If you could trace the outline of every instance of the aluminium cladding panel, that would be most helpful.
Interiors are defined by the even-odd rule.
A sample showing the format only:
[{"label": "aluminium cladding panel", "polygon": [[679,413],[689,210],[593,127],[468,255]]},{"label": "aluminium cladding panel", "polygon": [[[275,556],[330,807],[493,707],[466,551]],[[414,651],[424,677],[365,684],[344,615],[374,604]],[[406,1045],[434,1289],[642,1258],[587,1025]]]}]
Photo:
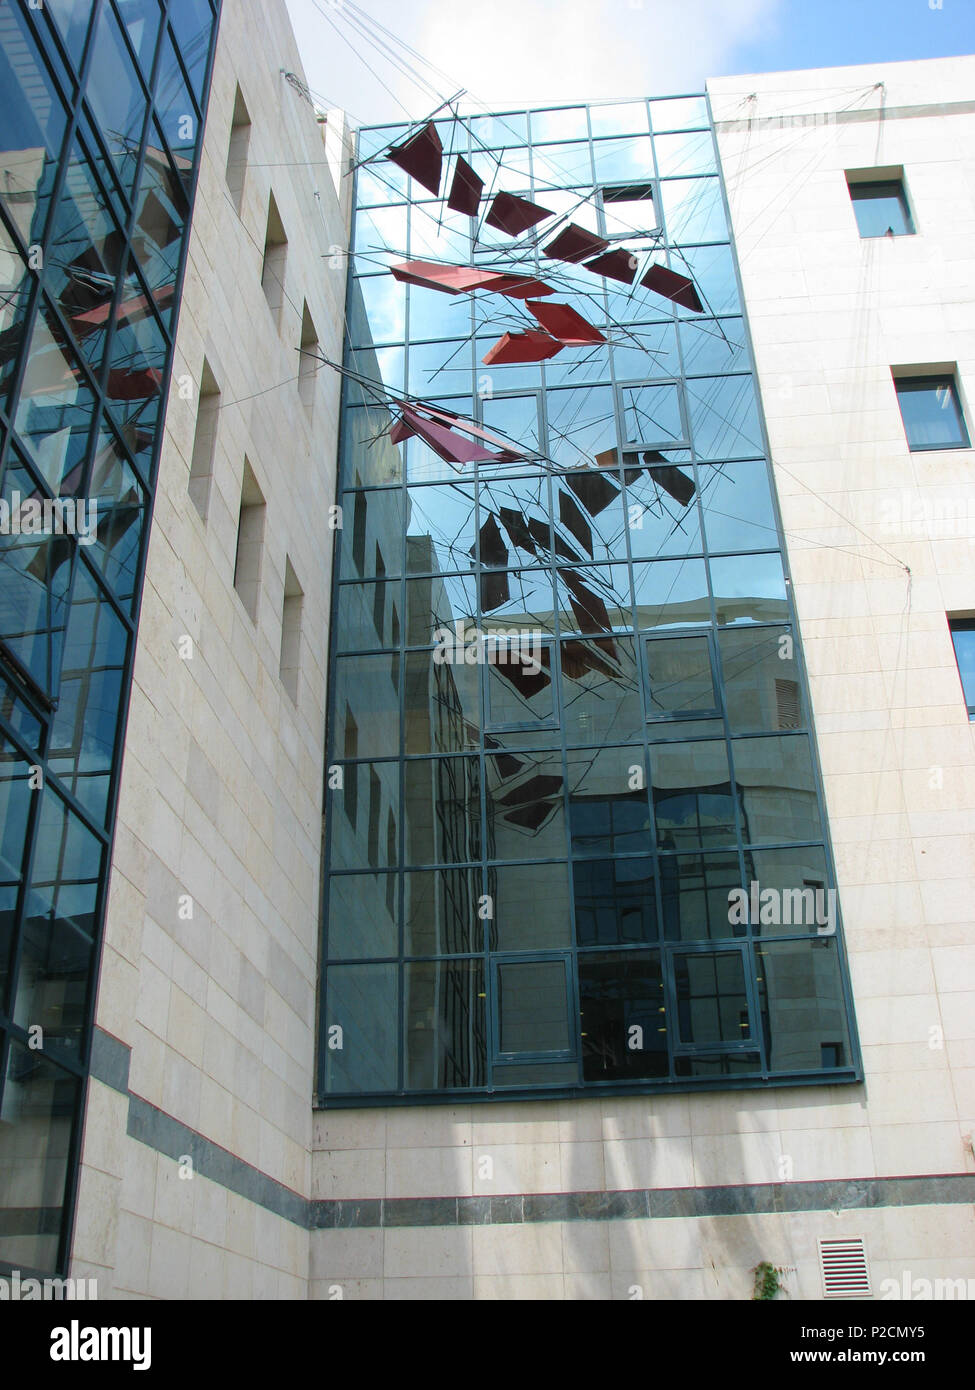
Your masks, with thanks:
[{"label": "aluminium cladding panel", "polygon": [[0,651],[3,667],[3,901],[0,929],[0,1263],[44,1272],[65,1271],[69,1254],[101,937],[147,541],[219,7],[208,0],[167,0],[161,5],[24,5],[0,4],[0,101],[5,167],[16,172],[0,192],[0,232],[5,270],[0,377],[0,478],[3,566],[0,582]]}]

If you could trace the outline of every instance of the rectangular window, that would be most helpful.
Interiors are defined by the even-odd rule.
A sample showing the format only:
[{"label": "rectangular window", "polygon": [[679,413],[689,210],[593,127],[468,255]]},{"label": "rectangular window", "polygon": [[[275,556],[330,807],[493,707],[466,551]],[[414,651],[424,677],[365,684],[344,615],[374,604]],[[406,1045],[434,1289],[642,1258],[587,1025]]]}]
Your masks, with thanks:
[{"label": "rectangular window", "polygon": [[870,170],[848,171],[846,176],[854,212],[861,238],[913,235],[915,231],[904,188],[903,170]]},{"label": "rectangular window", "polygon": [[900,376],[894,371],[894,382],[908,444],[911,451],[928,451],[942,449],[971,447],[953,373],[949,371],[939,374]]},{"label": "rectangular window", "polygon": [[303,592],[288,556],[286,560],[286,569],[282,619],[280,659],[280,678],[293,702],[298,703],[298,680],[300,664],[301,626],[303,599]]},{"label": "rectangular window", "polygon": [[374,768],[370,768],[370,786],[367,847],[368,861],[371,867],[376,868],[379,862],[379,840],[382,791],[380,779]]},{"label": "rectangular window", "polygon": [[250,117],[240,87],[237,85],[226,169],[226,182],[236,210],[240,214],[242,206],[251,129]]},{"label": "rectangular window", "polygon": [[256,623],[260,588],[266,508],[265,500],[249,462],[245,457],[241,497],[234,579],[234,585],[251,619]]},{"label": "rectangular window", "polygon": [[261,284],[276,323],[280,325],[282,309],[285,302],[285,277],[287,257],[287,240],[273,192],[269,199]]},{"label": "rectangular window", "polygon": [[975,721],[975,618],[949,618],[949,625],[966,704],[970,720]]},{"label": "rectangular window", "polygon": [[220,391],[208,362],[204,359],[199,388],[199,400],[188,490],[191,499],[204,523],[207,517],[216,441],[216,434],[220,405]]},{"label": "rectangular window", "polygon": [[298,374],[298,383],[299,395],[310,423],[313,419],[318,372],[320,365],[320,346],[316,330],[306,302],[303,307]]},{"label": "rectangular window", "polygon": [[[355,768],[344,768],[342,789],[345,814],[354,831],[357,823],[357,792],[358,782]],[[345,708],[344,741],[344,757],[348,760],[354,760],[358,753],[358,726],[347,702]]]}]

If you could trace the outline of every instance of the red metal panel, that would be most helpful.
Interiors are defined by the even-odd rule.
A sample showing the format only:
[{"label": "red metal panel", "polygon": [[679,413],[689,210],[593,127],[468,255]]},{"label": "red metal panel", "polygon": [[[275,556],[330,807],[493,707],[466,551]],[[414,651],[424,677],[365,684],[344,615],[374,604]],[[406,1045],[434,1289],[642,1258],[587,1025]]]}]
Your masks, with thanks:
[{"label": "red metal panel", "polygon": [[457,155],[447,206],[453,210],[475,218],[478,214],[483,187],[483,182],[464,158]]},{"label": "red metal panel", "polygon": [[543,249],[545,255],[572,263],[583,261],[586,257],[595,255],[606,250],[609,244],[606,240],[573,223],[571,223]]},{"label": "red metal panel", "polygon": [[389,267],[395,279],[401,282],[430,288],[451,294],[459,294],[483,287],[497,277],[498,273],[465,266],[459,266],[420,260],[412,260]]},{"label": "red metal panel", "polygon": [[436,196],[439,195],[442,169],[442,144],[435,125],[431,120],[423,129],[400,146],[392,146],[386,156]]},{"label": "red metal panel", "polygon": [[496,195],[486,218],[487,225],[513,236],[518,236],[546,218],[553,215],[550,211],[528,200],[502,191]]},{"label": "red metal panel", "polygon": [[547,332],[566,345],[587,345],[600,344],[606,341],[604,335],[568,305],[529,301],[525,305]]},{"label": "red metal panel", "polygon": [[606,253],[590,261],[585,262],[585,268],[603,276],[631,285],[635,279],[638,262],[636,257],[622,249],[617,249]]},{"label": "red metal panel", "polygon": [[489,350],[482,359],[484,365],[515,363],[525,363],[546,360],[553,357],[562,351],[564,345],[546,334],[535,330],[529,330],[519,334],[506,333]]},{"label": "red metal panel", "polygon": [[642,285],[684,307],[696,312],[702,312],[704,307],[692,280],[659,264],[653,264],[641,280]]}]

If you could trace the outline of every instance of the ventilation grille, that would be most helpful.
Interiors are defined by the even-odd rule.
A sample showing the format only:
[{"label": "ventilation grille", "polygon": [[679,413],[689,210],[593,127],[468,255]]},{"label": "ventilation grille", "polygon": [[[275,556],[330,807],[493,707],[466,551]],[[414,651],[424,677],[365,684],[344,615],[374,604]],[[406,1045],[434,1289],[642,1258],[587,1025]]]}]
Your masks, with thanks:
[{"label": "ventilation grille", "polygon": [[863,1236],[841,1239],[822,1239],[818,1241],[824,1298],[843,1298],[870,1297],[871,1290]]},{"label": "ventilation grille", "polygon": [[797,682],[792,680],[776,678],[775,685],[778,725],[779,729],[786,729],[800,727],[800,721],[799,687]]}]

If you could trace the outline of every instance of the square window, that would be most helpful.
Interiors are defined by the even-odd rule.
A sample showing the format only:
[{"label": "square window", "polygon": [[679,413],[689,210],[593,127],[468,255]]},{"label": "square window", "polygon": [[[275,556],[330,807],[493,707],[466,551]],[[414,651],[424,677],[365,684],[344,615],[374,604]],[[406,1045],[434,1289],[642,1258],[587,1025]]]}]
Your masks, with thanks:
[{"label": "square window", "polygon": [[522,1055],[532,1056],[567,1053],[571,1048],[567,963],[564,957],[546,959],[506,960],[497,963],[498,1055],[509,1059]]},{"label": "square window", "polygon": [[970,720],[975,721],[975,619],[949,619],[949,625],[966,703]]},{"label": "square window", "polygon": [[880,181],[873,179],[851,179],[848,174],[848,185],[855,215],[861,238],[875,238],[887,235],[898,236],[916,234],[901,178]]},{"label": "square window", "polygon": [[947,373],[927,376],[895,377],[894,383],[910,451],[927,451],[941,449],[971,447],[953,374]]}]

